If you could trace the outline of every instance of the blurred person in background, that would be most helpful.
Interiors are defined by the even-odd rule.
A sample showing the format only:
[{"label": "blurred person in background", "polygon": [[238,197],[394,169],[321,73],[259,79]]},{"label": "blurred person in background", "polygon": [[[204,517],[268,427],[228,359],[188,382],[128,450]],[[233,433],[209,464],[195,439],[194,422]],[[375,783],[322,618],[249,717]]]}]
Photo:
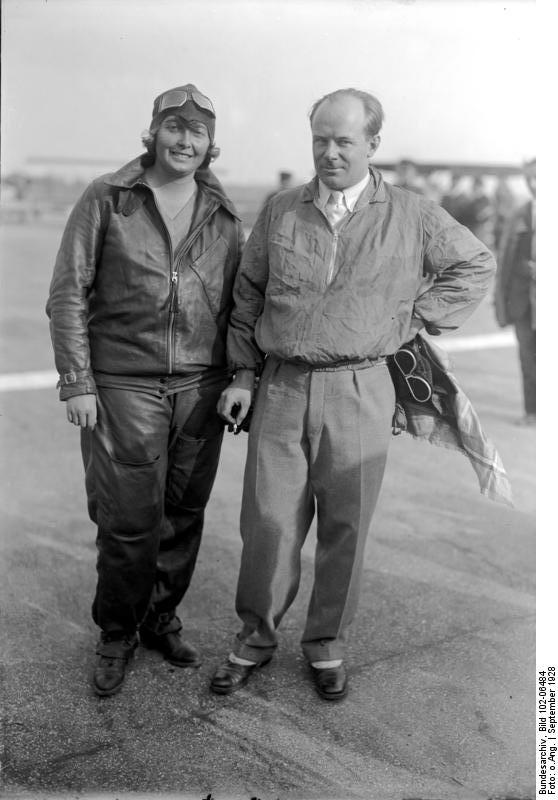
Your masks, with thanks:
[{"label": "blurred person in background", "polygon": [[513,212],[504,228],[498,252],[498,266],[496,278],[494,299],[496,320],[501,327],[513,324],[518,344],[522,381],[524,414],[519,420],[519,424],[530,426],[536,425],[536,159],[532,159],[524,164],[524,176],[531,198]]},{"label": "blurred person in background", "polygon": [[408,159],[402,159],[397,163],[395,172],[394,185],[420,194],[424,194],[424,183],[419,174],[416,164],[412,161]]},{"label": "blurred person in background", "polygon": [[499,177],[492,196],[493,218],[493,247],[496,253],[499,249],[503,232],[517,204],[514,193],[510,187],[506,177]]},{"label": "blurred person in background", "polygon": [[441,205],[442,198],[444,193],[444,181],[442,172],[438,170],[434,170],[425,176],[424,190],[423,193],[427,198]]},{"label": "blurred person in background", "polygon": [[464,176],[457,172],[451,170],[450,177],[450,184],[446,192],[442,196],[440,202],[441,206],[459,222],[462,222],[462,217],[463,209],[467,201],[468,196],[463,186],[464,180]]},{"label": "blurred person in background", "polygon": [[467,227],[485,244],[489,247],[492,247],[493,239],[492,228],[493,230],[493,204],[486,190],[483,176],[477,175],[472,178],[471,189],[467,196],[462,201],[459,210],[459,222]]},{"label": "blurred person in background", "polygon": [[434,203],[416,193],[389,185],[370,162],[379,145],[384,110],[375,96],[349,88],[322,97],[312,108],[310,119],[316,176],[310,183],[279,194],[262,210],[248,241],[235,284],[227,351],[235,377],[220,399],[219,410],[227,422],[241,422],[252,402],[255,375],[263,368],[250,426],[240,524],[243,546],[235,607],[243,625],[230,653],[212,677],[210,689],[225,695],[244,687],[255,669],[270,661],[277,647],[277,628],[298,592],[301,574],[301,550],[316,512],[317,519],[314,583],[301,644],[319,697],[337,702],[347,694],[348,678],[344,661],[349,627],[357,610],[364,550],[384,472],[395,407],[395,387],[385,360],[423,329],[434,335],[454,329],[467,319],[486,293],[495,261],[481,242]]},{"label": "blurred person in background", "polygon": [[216,473],[225,424],[216,411],[217,400],[229,380],[226,358],[226,332],[232,301],[232,288],[242,248],[241,224],[232,205],[208,165],[220,153],[214,142],[216,117],[212,102],[191,83],[165,92],[155,98],[150,128],[142,138],[147,151],[112,174],[97,178],[86,190],[69,217],[56,261],[47,307],[62,402],[68,422],[80,427],[89,514],[97,525],[98,579],[91,615],[101,630],[93,681],[97,695],[108,695],[120,690],[128,662],[138,644],[138,630],[143,644],[160,651],[169,662],[180,667],[199,667],[200,652],[180,636],[182,624],[175,612],[189,585],[199,549],[205,511]]},{"label": "blurred person in background", "polygon": [[291,188],[293,185],[293,174],[288,171],[280,171],[278,175],[278,184],[277,188],[267,195],[264,201],[264,206],[272,198],[281,191]]}]

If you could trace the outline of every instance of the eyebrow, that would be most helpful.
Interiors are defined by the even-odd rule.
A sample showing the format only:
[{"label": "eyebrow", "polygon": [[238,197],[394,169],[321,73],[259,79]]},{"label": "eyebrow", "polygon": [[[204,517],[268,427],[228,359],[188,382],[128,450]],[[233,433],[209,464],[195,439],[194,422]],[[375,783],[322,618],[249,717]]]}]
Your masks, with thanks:
[{"label": "eyebrow", "polygon": [[186,128],[194,131],[195,132],[202,132],[206,130],[206,127],[203,123],[196,120],[187,120],[182,117],[178,115],[170,115],[164,119],[162,125],[168,124],[172,124],[186,127]]},{"label": "eyebrow", "polygon": [[336,141],[346,140],[347,141],[354,141],[354,137],[347,134],[343,134],[338,136],[332,137],[325,135],[314,134],[313,139],[315,141],[324,141],[328,140],[332,138]]}]

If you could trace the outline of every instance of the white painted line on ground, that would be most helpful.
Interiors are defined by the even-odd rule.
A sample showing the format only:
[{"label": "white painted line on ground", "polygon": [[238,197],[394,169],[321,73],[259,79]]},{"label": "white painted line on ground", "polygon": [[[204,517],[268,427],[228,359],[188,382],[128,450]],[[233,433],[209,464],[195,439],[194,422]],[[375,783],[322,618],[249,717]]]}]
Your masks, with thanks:
[{"label": "white painted line on ground", "polygon": [[432,337],[432,341],[437,344],[439,342],[441,347],[448,352],[452,352],[481,349],[487,349],[511,347],[517,343],[512,329],[490,334],[469,336],[465,337],[458,336],[454,338],[444,337]]},{"label": "white painted line on ground", "polygon": [[58,373],[54,370],[40,371],[16,373],[11,373],[0,375],[0,392],[48,388],[55,388],[58,380]]},{"label": "white painted line on ground", "polygon": [[[451,338],[447,337],[432,337],[433,341],[448,352],[452,352],[482,349],[502,348],[514,346],[516,342],[513,332],[509,330],[490,334]],[[34,389],[55,388],[58,380],[58,374],[55,370],[0,374],[0,392],[16,391]]]}]

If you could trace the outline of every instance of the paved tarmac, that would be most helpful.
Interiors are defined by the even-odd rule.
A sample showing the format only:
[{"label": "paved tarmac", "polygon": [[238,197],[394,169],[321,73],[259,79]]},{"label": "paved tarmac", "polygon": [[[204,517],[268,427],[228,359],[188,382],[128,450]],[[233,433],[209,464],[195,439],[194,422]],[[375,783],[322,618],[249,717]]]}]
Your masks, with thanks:
[{"label": "paved tarmac", "polygon": [[[0,604],[2,608],[2,798],[178,798],[190,800],[520,800],[534,797],[535,432],[513,424],[521,412],[517,360],[514,347],[455,352],[454,369],[500,452],[514,489],[515,508],[492,502],[479,495],[475,474],[464,456],[401,436],[393,440],[386,477],[367,550],[361,602],[349,649],[350,694],[342,704],[325,703],[315,693],[299,648],[312,573],[313,530],[304,549],[302,590],[283,622],[278,656],[236,695],[221,697],[208,693],[208,680],[235,633],[234,594],[240,551],[238,520],[246,436],[226,436],[219,473],[207,515],[204,539],[191,589],[180,610],[188,637],[203,649],[204,665],[196,671],[173,668],[155,652],[139,649],[122,692],[111,698],[95,698],[89,685],[97,633],[89,612],[95,581],[95,531],[86,514],[77,431],[66,423],[55,389],[1,392]],[[0,353],[1,373],[53,368],[43,307],[59,233],[58,229],[1,228],[3,259],[3,329]],[[496,332],[488,301],[463,329],[462,335]]]}]

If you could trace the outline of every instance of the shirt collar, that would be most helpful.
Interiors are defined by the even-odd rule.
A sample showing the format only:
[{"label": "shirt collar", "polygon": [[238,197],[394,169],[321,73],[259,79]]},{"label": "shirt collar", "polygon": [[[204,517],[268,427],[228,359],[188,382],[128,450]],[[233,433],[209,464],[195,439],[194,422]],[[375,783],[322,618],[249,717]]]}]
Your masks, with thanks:
[{"label": "shirt collar", "polygon": [[[370,174],[367,174],[358,184],[345,188],[342,192],[345,205],[350,212],[352,212],[360,195],[367,186],[370,180]],[[320,208],[324,208],[333,189],[329,188],[318,178],[318,203]]]}]

